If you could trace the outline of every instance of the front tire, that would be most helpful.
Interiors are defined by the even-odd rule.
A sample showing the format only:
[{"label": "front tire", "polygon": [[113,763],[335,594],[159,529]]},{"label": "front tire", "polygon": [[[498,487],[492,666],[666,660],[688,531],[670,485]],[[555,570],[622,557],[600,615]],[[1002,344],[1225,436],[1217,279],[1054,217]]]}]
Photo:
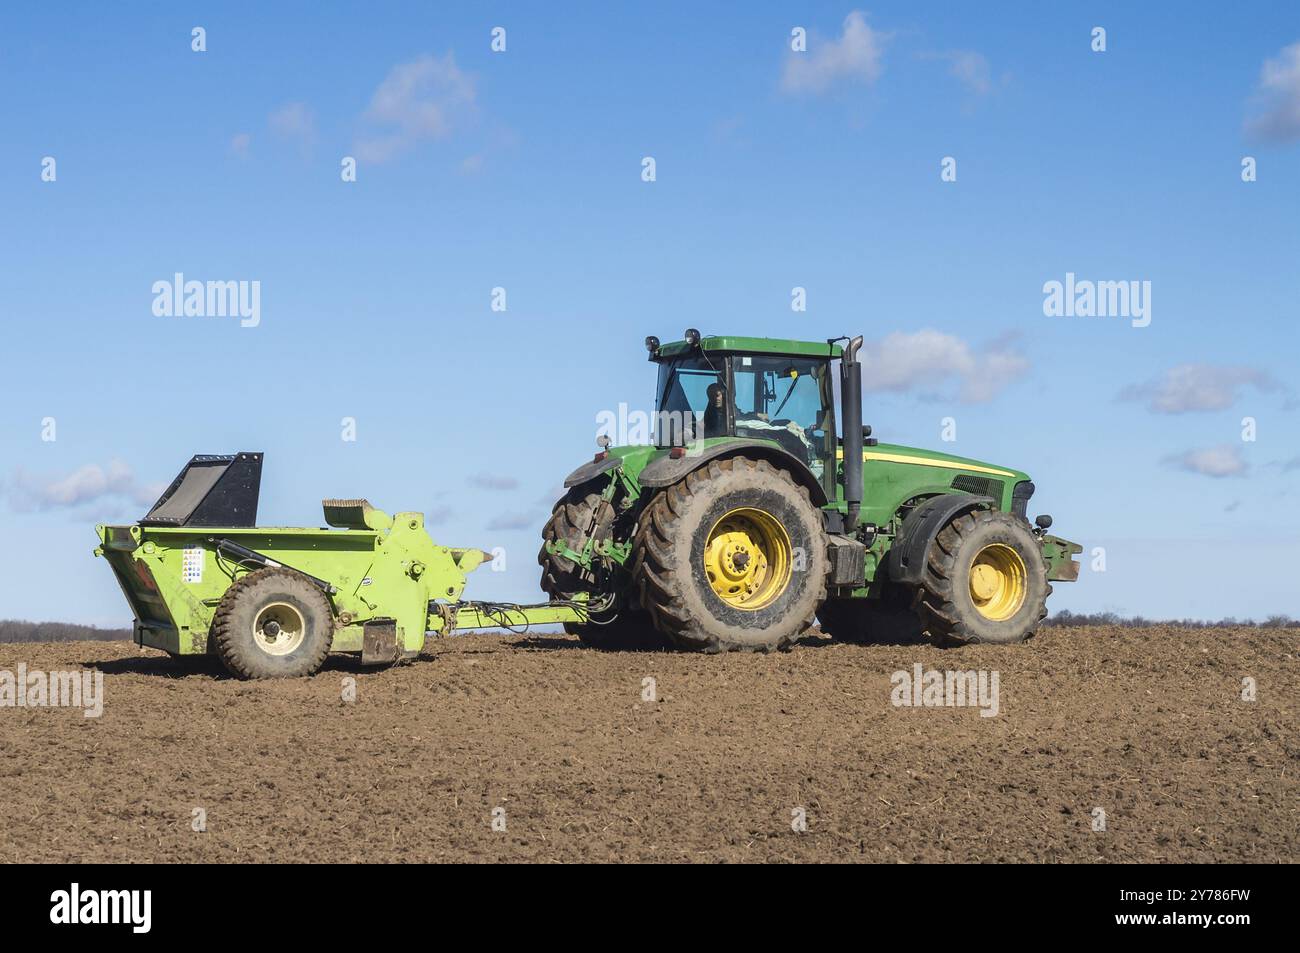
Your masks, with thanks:
[{"label": "front tire", "polygon": [[316,673],[323,664],[332,644],[333,616],[331,605],[323,592],[301,574],[282,568],[264,568],[240,577],[227,589],[215,613],[212,630],[217,653],[230,672],[242,679],[307,676]]},{"label": "front tire", "polygon": [[1008,644],[1022,642],[1031,637],[1046,614],[1046,599],[1051,591],[1040,546],[1024,521],[1004,511],[978,511],[957,516],[940,531],[927,554],[926,565],[918,595],[917,610],[932,638],[942,646],[976,643]]},{"label": "front tire", "polygon": [[806,489],[796,484],[788,472],[739,456],[710,462],[659,494],[642,514],[635,542],[634,577],[639,587],[640,600],[657,627],[680,648],[713,653],[727,651],[772,651],[790,646],[811,625],[824,598],[828,560],[820,513],[812,504]]}]

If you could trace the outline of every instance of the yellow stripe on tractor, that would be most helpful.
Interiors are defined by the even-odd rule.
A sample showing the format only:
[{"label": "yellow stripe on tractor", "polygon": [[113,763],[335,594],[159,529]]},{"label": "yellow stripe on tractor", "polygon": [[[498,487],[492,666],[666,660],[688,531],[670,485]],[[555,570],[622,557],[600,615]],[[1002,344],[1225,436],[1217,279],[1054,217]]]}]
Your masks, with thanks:
[{"label": "yellow stripe on tractor", "polygon": [[[864,450],[862,456],[864,462],[871,460],[927,466],[978,472],[1007,477],[1016,476],[1012,472],[1000,469],[969,463],[877,451]],[[837,459],[843,459],[843,452],[841,448],[837,453]]]}]

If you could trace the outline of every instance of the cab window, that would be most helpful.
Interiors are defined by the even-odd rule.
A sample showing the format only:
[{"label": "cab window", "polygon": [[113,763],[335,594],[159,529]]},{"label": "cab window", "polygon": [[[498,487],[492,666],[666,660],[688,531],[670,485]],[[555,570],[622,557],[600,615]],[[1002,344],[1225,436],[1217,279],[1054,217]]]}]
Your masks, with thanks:
[{"label": "cab window", "polygon": [[821,478],[829,461],[833,458],[835,443],[829,362],[815,359],[752,355],[733,357],[733,369],[736,435],[773,440],[804,462]]}]

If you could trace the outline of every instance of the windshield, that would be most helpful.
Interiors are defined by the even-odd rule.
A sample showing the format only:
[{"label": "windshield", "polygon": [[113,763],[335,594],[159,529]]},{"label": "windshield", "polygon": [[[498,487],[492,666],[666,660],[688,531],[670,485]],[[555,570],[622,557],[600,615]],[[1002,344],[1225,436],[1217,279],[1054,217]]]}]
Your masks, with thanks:
[{"label": "windshield", "polygon": [[832,387],[828,361],[815,359],[752,355],[734,357],[733,369],[735,396],[735,435],[774,440],[804,462],[820,477],[835,448]]},{"label": "windshield", "polygon": [[697,437],[725,435],[725,420],[719,423],[717,408],[711,409],[711,404],[720,404],[717,391],[725,385],[725,363],[720,359],[711,360],[701,355],[684,357],[659,365],[655,427],[655,439],[658,446],[680,446]]},{"label": "windshield", "polygon": [[821,385],[827,363],[813,360],[754,356],[737,358],[734,370],[738,427],[757,420],[779,426],[792,422],[804,431],[821,429],[823,405]]}]

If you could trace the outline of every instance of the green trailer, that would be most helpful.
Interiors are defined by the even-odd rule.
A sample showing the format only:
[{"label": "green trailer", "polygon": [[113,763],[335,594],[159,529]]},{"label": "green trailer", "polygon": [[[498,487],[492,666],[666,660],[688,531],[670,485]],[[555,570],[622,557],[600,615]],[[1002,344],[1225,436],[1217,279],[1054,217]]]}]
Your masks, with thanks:
[{"label": "green trailer", "polygon": [[256,518],[263,454],[195,455],[145,517],[133,525],[99,525],[96,553],[108,561],[134,613],[134,642],[179,656],[216,654],[236,676],[248,678],[303,675],[318,671],[329,653],[358,653],[364,664],[388,664],[416,657],[424,647],[427,635],[479,629],[516,629],[534,625],[588,622],[587,599],[576,598],[532,606],[463,600],[468,573],[492,558],[481,549],[444,547],[433,542],[418,511],[388,515],[362,499],[323,501],[326,528],[258,527]]}]

